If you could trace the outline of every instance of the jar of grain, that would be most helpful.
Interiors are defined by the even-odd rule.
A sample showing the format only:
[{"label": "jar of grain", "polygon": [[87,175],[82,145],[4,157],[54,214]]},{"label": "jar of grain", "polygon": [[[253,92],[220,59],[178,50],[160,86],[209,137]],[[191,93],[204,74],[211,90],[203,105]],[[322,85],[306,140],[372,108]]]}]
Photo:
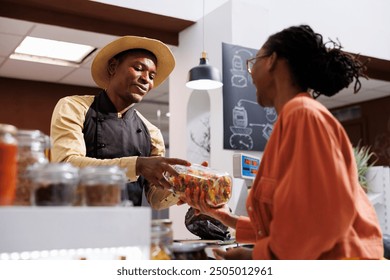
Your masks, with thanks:
[{"label": "jar of grain", "polygon": [[50,144],[49,137],[38,130],[18,130],[16,137],[18,141],[18,175],[16,188],[14,205],[25,205],[23,206],[31,205],[31,196],[32,182],[31,178],[28,173],[28,169],[33,165],[44,164],[48,163],[48,160],[44,152],[49,148]]},{"label": "jar of grain", "polygon": [[74,205],[99,206],[117,206],[121,204],[122,200],[122,194],[125,190],[127,179],[125,170],[116,166],[88,166],[80,170],[80,183],[76,190],[77,196]]},{"label": "jar of grain", "polygon": [[172,250],[171,252],[170,247],[173,242],[172,225],[172,221],[167,219],[162,219],[160,220],[152,220],[151,231],[151,236],[150,259],[153,260],[169,260],[173,259]]},{"label": "jar of grain", "polygon": [[73,201],[75,190],[78,184],[79,180],[78,168],[68,163],[47,163],[49,164],[44,164],[33,167],[30,172],[33,184],[32,193],[32,204],[39,206],[71,206]]},{"label": "jar of grain", "polygon": [[12,205],[14,200],[17,176],[17,140],[15,136],[17,132],[17,127],[7,124],[0,124],[0,206]]}]

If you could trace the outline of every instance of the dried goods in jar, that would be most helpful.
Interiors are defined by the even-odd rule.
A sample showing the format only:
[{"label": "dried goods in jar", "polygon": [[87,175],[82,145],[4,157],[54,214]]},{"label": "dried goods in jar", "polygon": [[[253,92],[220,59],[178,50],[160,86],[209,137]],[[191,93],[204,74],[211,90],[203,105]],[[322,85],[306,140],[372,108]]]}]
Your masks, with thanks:
[{"label": "dried goods in jar", "polygon": [[174,168],[179,174],[178,176],[173,176],[165,173],[167,179],[170,183],[174,192],[179,195],[184,195],[186,188],[194,189],[198,187],[206,193],[206,202],[213,207],[218,207],[228,202],[232,194],[232,177],[227,173],[214,170],[210,168],[194,164],[190,166],[175,165]]},{"label": "dried goods in jar", "polygon": [[73,188],[69,187],[69,185],[64,183],[54,183],[50,184],[40,184],[36,185],[35,190],[35,205],[40,206],[63,206],[70,205],[72,201],[73,197]]},{"label": "dried goods in jar", "polygon": [[121,194],[122,186],[117,184],[98,184],[94,185],[84,186],[79,186],[84,189],[85,199],[87,206],[115,206],[121,204]]},{"label": "dried goods in jar", "polygon": [[48,160],[45,154],[45,150],[50,146],[50,138],[38,130],[18,130],[16,137],[17,137],[18,141],[18,169],[17,184],[15,194],[15,198],[14,205],[31,205],[32,178],[29,174],[29,168],[34,165],[41,164],[46,164]]},{"label": "dried goods in jar", "polygon": [[152,220],[151,235],[150,260],[171,260],[173,257],[170,248],[172,244],[172,233],[171,222],[165,220]]},{"label": "dried goods in jar", "polygon": [[31,172],[31,177],[33,181],[32,201],[33,205],[44,206],[68,206],[72,205],[75,190],[79,180],[78,169],[69,163],[49,163],[35,166],[35,167]]},{"label": "dried goods in jar", "polygon": [[121,194],[126,185],[127,179],[124,168],[123,170],[117,166],[88,166],[80,170],[80,183],[77,189],[77,201],[74,203],[80,203],[89,206],[116,206],[121,204],[122,200]]},{"label": "dried goods in jar", "polygon": [[17,133],[17,128],[14,126],[6,124],[0,124],[0,206],[8,205],[12,205],[14,200],[17,176],[17,140],[15,137],[16,131]]}]

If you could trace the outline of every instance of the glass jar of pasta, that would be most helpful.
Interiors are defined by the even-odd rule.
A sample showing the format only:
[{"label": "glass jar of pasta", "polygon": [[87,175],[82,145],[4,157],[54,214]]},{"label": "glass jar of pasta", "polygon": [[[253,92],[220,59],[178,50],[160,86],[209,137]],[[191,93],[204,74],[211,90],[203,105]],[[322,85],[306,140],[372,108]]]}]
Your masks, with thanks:
[{"label": "glass jar of pasta", "polygon": [[218,207],[227,203],[231,197],[232,193],[232,178],[227,172],[223,172],[199,165],[195,164],[190,165],[192,166],[174,165],[173,168],[180,174],[177,176],[172,176],[169,174],[165,174],[165,176],[172,186],[172,191],[180,196],[185,194],[186,187],[192,189],[198,187],[201,191],[205,191],[206,195],[205,199],[208,204],[213,207]]}]

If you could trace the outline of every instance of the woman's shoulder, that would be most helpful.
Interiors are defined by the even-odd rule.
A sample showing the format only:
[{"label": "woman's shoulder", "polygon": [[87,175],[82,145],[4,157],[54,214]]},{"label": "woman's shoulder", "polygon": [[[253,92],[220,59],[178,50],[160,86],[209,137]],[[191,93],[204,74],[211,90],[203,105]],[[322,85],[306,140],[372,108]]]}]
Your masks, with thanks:
[{"label": "woman's shoulder", "polygon": [[302,93],[297,95],[285,104],[282,110],[282,113],[286,116],[294,113],[299,114],[299,113],[312,114],[316,115],[319,114],[324,114],[329,115],[331,114],[326,107],[316,100],[311,97],[310,94],[306,93]]}]

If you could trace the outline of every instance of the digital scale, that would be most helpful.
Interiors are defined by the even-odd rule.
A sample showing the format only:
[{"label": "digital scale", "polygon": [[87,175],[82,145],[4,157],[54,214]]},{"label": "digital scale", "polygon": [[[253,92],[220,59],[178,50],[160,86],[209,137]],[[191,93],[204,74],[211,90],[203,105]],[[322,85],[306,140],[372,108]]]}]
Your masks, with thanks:
[{"label": "digital scale", "polygon": [[248,180],[253,180],[256,176],[260,163],[260,158],[255,157],[247,154],[239,153],[233,155],[233,176],[236,178],[242,178]]},{"label": "digital scale", "polygon": [[249,190],[252,185],[257,173],[260,163],[260,158],[252,156],[247,154],[238,153],[233,155],[233,181],[232,196],[228,204],[234,214],[241,216],[247,216],[246,206],[246,202]]}]

